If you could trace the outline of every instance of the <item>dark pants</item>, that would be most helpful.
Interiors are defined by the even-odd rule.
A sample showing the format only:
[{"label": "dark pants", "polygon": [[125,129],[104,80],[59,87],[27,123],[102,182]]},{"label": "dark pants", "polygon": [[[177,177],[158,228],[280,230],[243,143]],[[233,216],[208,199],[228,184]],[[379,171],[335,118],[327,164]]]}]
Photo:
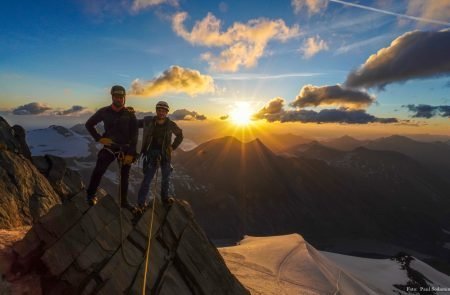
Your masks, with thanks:
[{"label": "dark pants", "polygon": [[[105,149],[99,151],[97,160],[96,165],[91,176],[90,182],[87,191],[88,198],[93,197],[96,193],[102,177],[110,164],[116,159],[116,155]],[[121,203],[127,202],[128,182],[131,165],[123,165],[120,172],[121,174]]]},{"label": "dark pants", "polygon": [[[167,200],[169,193],[170,177],[173,169],[169,158],[163,157],[160,150],[150,150],[148,156],[149,160],[145,162],[144,167],[144,177],[141,184],[138,194],[138,204],[143,205],[149,202],[151,195],[151,184],[154,176],[159,168],[161,168],[162,179],[161,180],[161,196],[160,194],[162,200]],[[161,160],[158,163],[157,159],[159,156]]]}]

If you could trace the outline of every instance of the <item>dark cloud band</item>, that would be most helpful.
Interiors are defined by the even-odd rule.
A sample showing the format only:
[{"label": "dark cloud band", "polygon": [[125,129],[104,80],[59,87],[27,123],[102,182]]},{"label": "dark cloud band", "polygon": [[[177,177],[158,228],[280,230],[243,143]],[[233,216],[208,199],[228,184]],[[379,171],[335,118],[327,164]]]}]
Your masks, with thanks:
[{"label": "dark cloud band", "polygon": [[52,108],[42,103],[36,102],[31,102],[33,103],[26,104],[13,109],[12,113],[15,115],[36,115],[52,109]]},{"label": "dark cloud band", "polygon": [[416,105],[411,104],[407,105],[401,106],[407,108],[410,112],[415,113],[411,116],[417,118],[426,118],[428,119],[436,116],[445,117],[450,117],[450,106],[448,105],[435,106],[422,104]]},{"label": "dark cloud band", "polygon": [[315,123],[336,123],[357,124],[380,123],[396,123],[399,121],[395,118],[379,118],[365,112],[365,110],[332,109],[325,109],[318,112],[311,110],[287,111],[281,114],[279,120],[281,122],[292,122]]},{"label": "dark cloud band", "polygon": [[394,40],[390,46],[382,49],[368,58],[366,62],[357,70],[350,73],[347,78],[345,85],[349,87],[363,87],[368,88],[375,87],[382,88],[389,84],[397,82],[403,82],[412,79],[416,79],[450,75],[450,29],[439,31],[414,31],[406,33]]},{"label": "dark cloud band", "polygon": [[205,115],[198,114],[198,113],[194,111],[190,111],[186,109],[180,109],[175,111],[170,115],[170,117],[171,119],[176,120],[205,120],[207,119]]},{"label": "dark cloud band", "polygon": [[379,118],[369,114],[365,110],[357,109],[340,108],[338,109],[324,109],[320,111],[306,110],[285,110],[284,107],[285,101],[281,98],[277,97],[269,101],[266,105],[253,115],[252,120],[259,120],[264,119],[270,122],[291,122],[314,123],[338,123],[357,124],[380,123],[396,123],[399,121],[395,118]]},{"label": "dark cloud band", "polygon": [[75,105],[70,108],[65,110],[56,112],[55,114],[58,115],[66,115],[75,114],[83,111],[87,109],[87,108],[82,106],[76,105]]},{"label": "dark cloud band", "polygon": [[324,105],[332,105],[345,106],[353,108],[361,108],[369,106],[374,102],[375,98],[369,94],[367,92],[355,89],[349,89],[345,88],[340,85],[322,86],[306,85],[301,90],[295,101],[291,103],[291,106],[301,108],[308,107],[312,107]]}]

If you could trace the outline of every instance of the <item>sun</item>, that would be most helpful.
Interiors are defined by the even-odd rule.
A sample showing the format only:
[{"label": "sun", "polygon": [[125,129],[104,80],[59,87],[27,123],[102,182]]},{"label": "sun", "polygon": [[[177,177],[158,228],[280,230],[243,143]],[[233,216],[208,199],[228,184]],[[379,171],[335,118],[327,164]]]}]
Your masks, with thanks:
[{"label": "sun", "polygon": [[251,121],[252,113],[253,113],[251,109],[249,104],[246,102],[237,102],[235,105],[234,109],[231,111],[230,115],[230,119],[235,125],[244,126],[249,125]]}]

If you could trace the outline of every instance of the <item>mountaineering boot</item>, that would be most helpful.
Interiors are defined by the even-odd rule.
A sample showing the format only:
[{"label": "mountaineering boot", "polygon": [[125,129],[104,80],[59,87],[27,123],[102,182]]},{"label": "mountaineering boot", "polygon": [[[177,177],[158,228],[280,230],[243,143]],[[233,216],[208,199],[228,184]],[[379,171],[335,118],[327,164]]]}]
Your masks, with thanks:
[{"label": "mountaineering boot", "polygon": [[89,206],[94,206],[98,201],[98,197],[95,195],[93,195],[89,196],[88,194],[87,198],[87,202]]}]

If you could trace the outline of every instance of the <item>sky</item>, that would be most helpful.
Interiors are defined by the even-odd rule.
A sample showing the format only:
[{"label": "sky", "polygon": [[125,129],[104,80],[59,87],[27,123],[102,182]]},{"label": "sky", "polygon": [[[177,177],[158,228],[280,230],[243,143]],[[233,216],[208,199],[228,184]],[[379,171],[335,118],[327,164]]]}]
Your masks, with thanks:
[{"label": "sky", "polygon": [[84,121],[98,109],[111,103],[109,92],[112,85],[119,84],[127,88],[127,106],[133,106],[139,117],[153,110],[157,101],[164,100],[170,103],[172,116],[183,126],[202,132],[211,133],[242,128],[325,136],[355,134],[361,137],[393,133],[418,134],[425,133],[450,135],[450,0],[354,0],[212,1],[172,0],[50,1],[3,1],[0,6],[4,13],[0,22],[0,114],[12,124],[21,124],[27,128],[42,127],[54,124],[69,126]]}]

